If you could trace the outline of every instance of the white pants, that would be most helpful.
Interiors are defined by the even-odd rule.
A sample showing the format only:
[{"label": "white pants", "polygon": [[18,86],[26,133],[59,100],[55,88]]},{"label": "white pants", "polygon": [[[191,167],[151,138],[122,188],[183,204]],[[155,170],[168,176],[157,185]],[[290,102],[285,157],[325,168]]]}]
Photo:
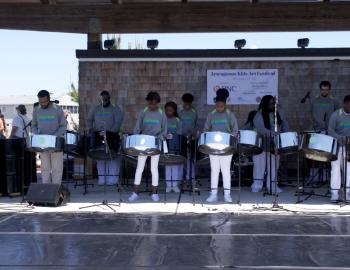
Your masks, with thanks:
[{"label": "white pants", "polygon": [[188,159],[186,165],[186,180],[190,180],[191,179],[190,174],[190,169],[191,171],[191,175],[193,180],[195,177],[195,169],[194,162],[192,160]]},{"label": "white pants", "polygon": [[[341,172],[342,170],[344,174],[345,172],[343,166],[344,161],[345,157],[345,148],[343,149],[344,148],[340,146],[340,148],[338,154],[338,159],[330,163],[332,168],[331,171],[331,188],[332,192],[337,192],[340,190],[341,184]],[[346,162],[347,169],[346,188],[350,188],[350,163]],[[350,190],[350,189],[346,189],[349,194]]]},{"label": "white pants", "polygon": [[211,170],[211,189],[212,193],[217,193],[219,176],[220,170],[221,170],[223,181],[223,185],[225,194],[229,194],[230,193],[231,185],[231,165],[232,155],[219,156],[217,155],[209,155]]},{"label": "white pants", "polygon": [[119,180],[120,164],[120,157],[118,157],[118,158],[110,160],[97,160],[98,181],[99,186],[100,185],[104,184],[106,178],[106,184],[111,185],[117,184],[118,180]]},{"label": "white pants", "polygon": [[[271,191],[270,186],[271,188],[271,181],[273,184],[275,180],[276,182],[275,167],[275,155],[269,153],[263,152],[261,154],[253,156],[254,167],[253,168],[253,177],[254,181],[252,187],[252,189],[261,191],[264,182],[265,168],[267,169],[267,187],[268,191]],[[278,171],[279,161],[279,156],[277,156],[277,169]],[[271,157],[271,170],[270,167],[270,155]]]},{"label": "white pants", "polygon": [[[155,156],[151,156],[151,166],[152,182],[152,186],[156,187],[157,185],[158,187],[159,177],[158,166],[160,155],[153,155]],[[138,161],[136,170],[135,175],[135,179],[134,184],[136,185],[140,185],[143,171],[144,169],[147,158],[147,156],[138,156]]]},{"label": "white pants", "polygon": [[63,168],[63,152],[55,152],[51,153],[47,152],[42,152],[41,154],[40,152],[41,163],[42,183],[46,183],[61,184],[62,180]]},{"label": "white pants", "polygon": [[166,165],[165,167],[165,171],[166,183],[167,187],[176,186],[177,186],[179,181],[182,180],[183,174],[183,165],[181,164],[177,164],[175,165]]}]

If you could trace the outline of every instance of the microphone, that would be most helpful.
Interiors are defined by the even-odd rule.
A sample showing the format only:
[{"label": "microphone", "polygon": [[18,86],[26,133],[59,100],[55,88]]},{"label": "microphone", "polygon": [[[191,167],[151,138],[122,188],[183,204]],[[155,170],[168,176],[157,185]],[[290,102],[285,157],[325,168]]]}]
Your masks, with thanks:
[{"label": "microphone", "polygon": [[306,95],[300,100],[300,104],[301,102],[302,104],[306,102],[306,100],[310,98],[310,93],[312,92],[308,91]]}]

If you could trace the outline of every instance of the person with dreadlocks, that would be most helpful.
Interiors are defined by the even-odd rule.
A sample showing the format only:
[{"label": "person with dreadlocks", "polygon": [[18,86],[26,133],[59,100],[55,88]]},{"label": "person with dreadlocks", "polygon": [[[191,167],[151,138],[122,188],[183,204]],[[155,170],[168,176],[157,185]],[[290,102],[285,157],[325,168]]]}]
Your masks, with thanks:
[{"label": "person with dreadlocks", "polygon": [[276,119],[277,121],[277,132],[284,132],[288,131],[288,123],[284,118],[282,114],[277,113],[277,119],[275,118],[275,101],[274,97],[270,95],[267,95],[262,98],[258,110],[254,117],[253,124],[259,135],[263,136],[263,151],[261,154],[253,156],[254,168],[255,166],[254,175],[254,181],[251,187],[251,192],[261,192],[263,188],[264,178],[266,170],[267,172],[267,192],[278,193],[282,192],[282,189],[277,186],[276,190],[274,190],[275,185],[272,185],[276,179],[275,170],[275,166],[279,167],[278,166],[279,161],[279,157],[277,157],[277,164],[275,164],[275,155],[269,153],[272,147],[271,142],[275,135],[275,125]]}]

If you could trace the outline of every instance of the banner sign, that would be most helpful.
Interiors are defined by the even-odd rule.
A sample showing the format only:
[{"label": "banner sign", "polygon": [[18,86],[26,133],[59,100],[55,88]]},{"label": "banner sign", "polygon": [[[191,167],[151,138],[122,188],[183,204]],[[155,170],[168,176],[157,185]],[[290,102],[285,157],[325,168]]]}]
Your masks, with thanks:
[{"label": "banner sign", "polygon": [[227,104],[259,104],[261,99],[265,95],[277,96],[278,92],[278,69],[225,69],[223,70],[207,70],[207,104],[211,105],[214,104],[214,99],[216,95],[216,91],[220,88],[225,88],[229,91],[230,95],[227,101]]}]

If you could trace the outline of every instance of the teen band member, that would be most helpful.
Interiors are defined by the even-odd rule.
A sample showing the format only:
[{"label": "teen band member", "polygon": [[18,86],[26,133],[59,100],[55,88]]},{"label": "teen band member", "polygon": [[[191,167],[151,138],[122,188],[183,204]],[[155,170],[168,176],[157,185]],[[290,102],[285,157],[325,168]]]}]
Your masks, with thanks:
[{"label": "teen band member", "polygon": [[[251,192],[260,192],[262,191],[265,172],[265,168],[267,171],[267,191],[273,193],[277,192],[278,193],[282,192],[282,189],[277,186],[276,190],[274,190],[276,178],[275,173],[275,165],[278,169],[279,157],[277,157],[277,164],[275,164],[275,155],[268,152],[272,151],[273,153],[273,148],[271,143],[274,139],[275,131],[275,112],[274,114],[275,106],[275,101],[274,97],[270,95],[267,95],[262,98],[258,110],[254,117],[253,123],[256,130],[263,138],[263,151],[261,154],[253,156],[254,167],[253,171],[253,175],[254,181],[251,187]],[[282,114],[277,113],[277,132],[284,132],[288,130],[288,125]]]},{"label": "teen band member", "polygon": [[[228,90],[223,88],[217,89],[215,100],[215,110],[208,114],[205,125],[204,130],[205,132],[212,131],[218,131],[232,134],[236,135],[238,131],[238,127],[237,120],[235,116],[226,106],[226,101],[229,96]],[[209,197],[207,198],[207,202],[212,203],[218,200],[217,196],[219,175],[221,169],[223,181],[224,193],[224,198],[225,202],[233,202],[230,194],[231,190],[231,166],[232,154],[228,155],[209,155],[210,160],[211,172],[211,191]]]},{"label": "teen band member", "polygon": [[[32,132],[36,134],[53,135],[59,137],[63,137],[65,133],[66,129],[66,122],[63,111],[56,103],[50,101],[50,93],[46,90],[39,91],[37,96],[39,101],[34,107],[32,125]],[[58,152],[41,152],[40,155],[41,160],[42,182],[47,183],[61,184],[63,171],[63,150]]]},{"label": "teen band member", "polygon": [[[159,138],[164,138],[167,133],[167,119],[164,113],[160,107],[159,109],[160,97],[157,92],[149,92],[146,98],[148,105],[146,108],[139,113],[136,124],[134,130],[134,134],[142,134],[155,136]],[[147,156],[138,156],[138,161],[136,170],[135,175],[134,187],[134,191],[129,198],[130,202],[136,201],[138,198],[139,187],[147,158]],[[151,163],[152,185],[152,195],[151,197],[154,202],[159,201],[159,196],[157,193],[159,178],[158,166],[160,154],[151,156]]]},{"label": "teen band member", "polygon": [[322,81],[320,84],[320,94],[315,99],[311,101],[311,107],[310,109],[313,127],[313,129],[318,130],[327,130],[329,119],[332,113],[339,108],[339,104],[334,98],[334,97],[330,95],[331,87],[331,83],[328,81]]},{"label": "teen band member", "polygon": [[[165,103],[165,113],[167,117],[167,139],[172,139],[174,135],[182,135],[182,125],[181,121],[178,117],[177,110],[177,104],[172,101]],[[183,164],[176,164],[172,165],[165,165],[166,187],[166,192],[170,192],[172,190],[177,193],[181,192],[178,186],[179,181],[182,180],[183,172]]]},{"label": "teen band member", "polygon": [[[310,111],[312,123],[312,128],[323,133],[327,132],[328,125],[331,114],[338,109],[339,109],[339,105],[335,98],[330,94],[331,90],[331,83],[328,81],[322,81],[319,86],[320,90],[319,94],[316,98],[311,101]],[[310,182],[316,182],[321,179],[321,183],[327,181],[328,177],[327,176],[328,170],[322,168],[322,166],[320,163],[313,161],[308,161],[309,166],[310,164],[309,179]],[[316,168],[320,166],[321,168]]]},{"label": "teen band member", "polygon": [[[92,142],[91,141],[92,146],[99,135],[101,138],[106,135],[108,135],[103,132],[109,132],[113,133],[117,136],[120,131],[123,120],[123,114],[121,110],[117,105],[113,105],[110,100],[110,95],[108,91],[101,91],[100,96],[101,104],[95,106],[89,111],[87,121],[87,125]],[[99,185],[103,185],[106,178],[106,185],[116,185],[119,179],[120,163],[120,158],[114,158],[116,159],[97,160],[98,182]],[[116,148],[109,143],[109,147],[112,148]]]},{"label": "teen band member", "polygon": [[[182,135],[188,137],[193,144],[190,144],[189,147],[193,146],[196,147],[192,141],[192,139],[196,138],[197,136],[197,120],[198,118],[197,113],[195,109],[192,104],[194,100],[194,99],[193,95],[189,93],[185,93],[182,97],[183,105],[183,110],[179,111],[179,118],[181,119],[182,125]],[[192,161],[192,167],[191,169],[190,164],[191,162],[189,158],[187,161],[186,168],[186,180],[190,180],[192,176],[192,178],[195,178],[195,168],[193,159]],[[194,149],[191,149],[191,154],[194,155]],[[191,177],[190,176],[190,170],[191,172]]]},{"label": "teen band member", "polygon": [[[332,113],[329,122],[328,130],[329,134],[338,140],[339,146],[338,159],[330,163],[333,170],[331,170],[331,201],[335,202],[339,200],[339,192],[341,184],[341,170],[343,171],[343,175],[345,175],[344,165],[346,164],[346,185],[346,193],[345,197],[348,202],[350,202],[350,164],[347,160],[346,153],[346,144],[350,144],[349,140],[350,136],[350,95],[344,97],[343,108],[340,109]],[[350,151],[349,146],[348,147],[347,151]]]}]

